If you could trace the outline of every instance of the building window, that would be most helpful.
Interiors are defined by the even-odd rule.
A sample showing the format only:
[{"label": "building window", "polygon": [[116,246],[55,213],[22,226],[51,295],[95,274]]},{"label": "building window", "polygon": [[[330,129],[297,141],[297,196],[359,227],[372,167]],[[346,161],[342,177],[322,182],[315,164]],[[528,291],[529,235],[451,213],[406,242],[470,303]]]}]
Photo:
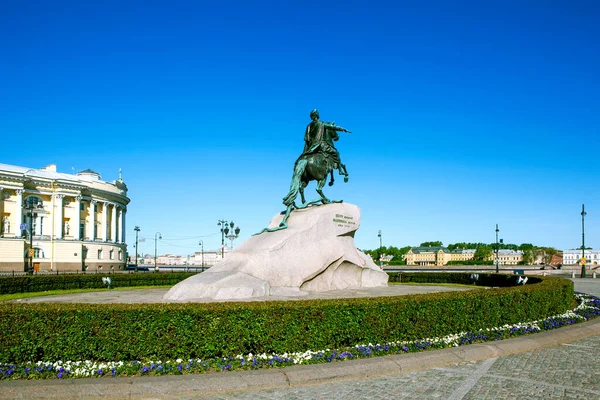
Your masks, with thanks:
[{"label": "building window", "polygon": [[122,250],[119,250],[118,254],[119,260],[120,262],[123,258],[123,254]]},{"label": "building window", "polygon": [[30,196],[25,199],[25,205],[28,206],[34,206],[40,208],[44,207],[43,206],[43,202],[42,199],[36,196]]},{"label": "building window", "polygon": [[85,209],[85,204],[82,202],[80,202],[80,211],[84,211]]},{"label": "building window", "polygon": [[93,236],[92,240],[95,240],[98,236],[98,225],[96,224],[95,223],[94,228]]},{"label": "building window", "polygon": [[110,260],[114,259],[114,251],[112,248],[109,253],[109,259],[112,259]]},{"label": "building window", "polygon": [[45,258],[43,250],[39,248],[34,248],[34,258]]},{"label": "building window", "polygon": [[94,212],[97,213],[98,211],[98,207],[97,203],[94,203]]},{"label": "building window", "polygon": [[86,223],[82,222],[80,224],[80,239],[83,240],[85,236],[85,224]]},{"label": "building window", "polygon": [[99,249],[98,252],[98,258],[99,260],[102,259],[102,249]]}]

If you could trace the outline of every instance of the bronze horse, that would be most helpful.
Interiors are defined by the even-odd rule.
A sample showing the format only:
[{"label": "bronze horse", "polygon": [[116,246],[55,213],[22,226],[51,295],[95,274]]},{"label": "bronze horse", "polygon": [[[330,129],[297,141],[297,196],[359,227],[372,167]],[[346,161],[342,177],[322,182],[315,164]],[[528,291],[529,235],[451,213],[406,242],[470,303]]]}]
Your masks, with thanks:
[{"label": "bronze horse", "polygon": [[[344,182],[348,182],[348,173],[345,166],[339,159],[339,154],[332,145],[332,141],[337,139],[337,133],[325,128],[325,146],[326,150],[317,148],[312,152],[300,156],[295,163],[293,176],[289,192],[283,200],[286,210],[281,213],[285,215],[277,228],[266,228],[257,234],[265,232],[272,232],[287,228],[287,220],[290,214],[293,209],[302,209],[316,203],[328,204],[334,202],[342,202],[341,200],[337,201],[332,201],[326,197],[323,191],[328,175],[330,176],[330,187],[334,182],[333,169],[338,169],[340,175],[344,176]],[[308,202],[305,201],[304,190],[307,186],[313,180],[317,182],[316,192],[320,195],[320,199]],[[303,204],[299,205],[294,204],[299,193]],[[328,156],[328,152],[336,152],[337,157]],[[331,144],[327,147],[327,142]]]},{"label": "bronze horse", "polygon": [[[294,205],[295,208],[303,208],[307,206],[304,194],[304,190],[310,181],[314,180],[317,184],[316,192],[320,195],[322,204],[327,204],[332,202],[322,193],[328,176],[330,176],[329,186],[333,185],[334,181],[333,170],[336,166],[332,165],[326,156],[320,153],[313,153],[300,156],[296,162],[289,193],[283,200],[284,205],[289,206]],[[344,177],[344,181],[348,182],[348,174],[345,165],[340,163],[340,174]],[[302,206],[296,207],[294,203],[297,197],[300,192]]]},{"label": "bronze horse", "polygon": [[[338,169],[340,175],[344,176],[344,181],[348,183],[348,173],[344,164],[341,163],[338,151],[334,147],[333,142],[338,140],[339,136],[334,129],[324,128],[324,136],[319,144],[312,149],[310,153],[301,155],[296,161],[289,193],[283,200],[284,205],[289,206],[293,205],[296,208],[303,208],[307,206],[304,194],[304,190],[310,181],[315,180],[317,184],[316,192],[320,195],[322,204],[327,204],[332,202],[323,194],[323,190],[328,174],[330,178],[329,186],[333,185],[334,181],[333,169]],[[302,206],[296,207],[294,203],[299,191],[302,202]],[[318,200],[310,203],[313,204],[319,201]]]}]

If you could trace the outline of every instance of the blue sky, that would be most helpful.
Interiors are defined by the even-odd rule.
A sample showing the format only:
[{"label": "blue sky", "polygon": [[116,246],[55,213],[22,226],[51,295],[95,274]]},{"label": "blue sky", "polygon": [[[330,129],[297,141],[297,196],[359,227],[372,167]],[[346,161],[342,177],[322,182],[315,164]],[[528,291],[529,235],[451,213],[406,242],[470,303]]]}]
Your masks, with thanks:
[{"label": "blue sky", "polygon": [[[327,196],[359,205],[363,214],[356,240],[357,247],[371,250],[379,245],[378,230],[382,231],[384,245],[407,246],[433,240],[450,242],[495,242],[495,223],[505,243],[530,243],[564,249],[581,246],[581,204],[586,204],[586,245],[600,249],[599,127],[600,123],[600,3],[593,1],[416,1],[274,2],[134,1],[105,2],[2,1],[0,5],[0,163],[39,168],[55,162],[60,173],[92,168],[108,181],[116,180],[121,167],[131,200],[127,213],[128,243],[133,244],[135,224],[141,227],[140,252],[153,252],[155,232],[163,234],[158,253],[188,254],[200,250],[199,239],[207,250],[220,246],[219,219],[234,220],[241,228],[240,241],[261,230],[282,207],[281,200],[288,191],[294,161],[303,149],[303,135],[311,110],[318,107],[322,118],[352,130],[336,143],[351,179],[326,188]],[[316,197],[312,183],[306,193]]]}]

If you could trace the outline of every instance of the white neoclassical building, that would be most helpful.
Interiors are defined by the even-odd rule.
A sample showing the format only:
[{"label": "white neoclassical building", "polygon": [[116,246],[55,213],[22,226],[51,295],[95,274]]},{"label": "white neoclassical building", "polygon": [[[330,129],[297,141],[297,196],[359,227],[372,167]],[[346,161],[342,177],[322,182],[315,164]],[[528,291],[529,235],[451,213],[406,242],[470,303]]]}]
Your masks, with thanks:
[{"label": "white neoclassical building", "polygon": [[581,265],[581,260],[584,256],[586,260],[586,264],[592,268],[597,267],[600,263],[600,250],[596,249],[587,249],[583,251],[583,253],[581,249],[572,249],[568,250],[563,250],[563,265]]},{"label": "white neoclassical building", "polygon": [[127,187],[121,178],[112,182],[102,181],[99,174],[89,169],[75,174],[57,173],[55,164],[39,169],[0,164],[0,272],[21,271],[72,271],[89,269],[106,271],[121,269],[126,266],[126,214],[128,202]]}]

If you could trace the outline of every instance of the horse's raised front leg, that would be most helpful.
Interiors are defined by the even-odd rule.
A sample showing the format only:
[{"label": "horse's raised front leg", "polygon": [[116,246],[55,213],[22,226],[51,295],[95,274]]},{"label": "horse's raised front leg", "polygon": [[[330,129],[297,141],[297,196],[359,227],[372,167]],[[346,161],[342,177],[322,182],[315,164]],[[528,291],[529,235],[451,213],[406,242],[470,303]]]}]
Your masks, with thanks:
[{"label": "horse's raised front leg", "polygon": [[344,176],[344,182],[348,182],[349,178],[349,174],[348,173],[345,165],[340,163],[339,173]]}]

